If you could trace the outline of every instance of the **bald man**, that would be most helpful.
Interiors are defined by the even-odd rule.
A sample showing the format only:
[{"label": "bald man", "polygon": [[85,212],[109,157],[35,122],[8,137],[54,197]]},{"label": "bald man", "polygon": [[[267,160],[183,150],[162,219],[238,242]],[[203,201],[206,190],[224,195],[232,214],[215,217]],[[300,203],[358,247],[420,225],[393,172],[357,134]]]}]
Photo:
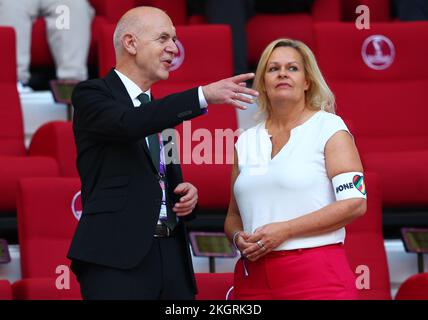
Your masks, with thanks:
[{"label": "bald man", "polygon": [[74,135],[78,153],[77,165],[82,185],[83,212],[72,241],[68,256],[72,261],[72,269],[80,283],[83,299],[194,299],[196,288],[186,230],[182,220],[191,214],[197,203],[197,189],[191,184],[183,181],[179,164],[166,162],[161,132],[205,113],[208,104],[230,104],[243,109],[242,102],[249,102],[258,93],[245,87],[244,81],[253,78],[253,74],[240,75],[156,100],[152,99],[150,87],[158,81],[167,79],[173,58],[177,51],[175,29],[169,17],[161,10],[150,7],[138,7],[126,13],[119,21],[114,34],[114,42],[117,65],[105,78],[82,82],[74,90],[72,100],[74,107]]}]

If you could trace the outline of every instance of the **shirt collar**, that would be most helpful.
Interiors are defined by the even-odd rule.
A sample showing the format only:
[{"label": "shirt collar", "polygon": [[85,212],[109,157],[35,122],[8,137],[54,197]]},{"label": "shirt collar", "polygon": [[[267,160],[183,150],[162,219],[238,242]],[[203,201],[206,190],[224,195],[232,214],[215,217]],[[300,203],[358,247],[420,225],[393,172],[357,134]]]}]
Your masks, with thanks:
[{"label": "shirt collar", "polygon": [[[124,85],[129,95],[132,100],[137,99],[138,96],[143,92],[139,86],[134,82],[118,70],[114,69]],[[148,90],[143,93],[146,93],[151,99],[151,89],[149,88]]]}]

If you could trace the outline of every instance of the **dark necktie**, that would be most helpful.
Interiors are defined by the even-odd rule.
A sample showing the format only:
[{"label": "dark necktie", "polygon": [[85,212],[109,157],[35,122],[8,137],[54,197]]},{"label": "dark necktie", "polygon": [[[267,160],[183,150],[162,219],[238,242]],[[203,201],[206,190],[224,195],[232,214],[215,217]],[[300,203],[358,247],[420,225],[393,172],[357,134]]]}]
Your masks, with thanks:
[{"label": "dark necktie", "polygon": [[[160,157],[160,146],[159,141],[158,134],[153,134],[147,137],[147,138],[149,146],[148,145],[149,149],[153,164],[159,173]],[[141,103],[140,107],[150,102],[150,98],[146,93],[142,93],[136,97]]]},{"label": "dark necktie", "polygon": [[[149,149],[153,164],[154,164],[156,169],[164,184],[166,201],[167,216],[167,220],[162,220],[162,222],[168,226],[172,231],[177,223],[176,216],[175,212],[171,210],[169,204],[167,183],[165,163],[161,165],[160,153],[164,151],[160,147],[159,134],[155,133],[147,137],[149,145]],[[146,93],[142,93],[136,98],[141,102],[141,106],[150,102],[150,98]]]}]

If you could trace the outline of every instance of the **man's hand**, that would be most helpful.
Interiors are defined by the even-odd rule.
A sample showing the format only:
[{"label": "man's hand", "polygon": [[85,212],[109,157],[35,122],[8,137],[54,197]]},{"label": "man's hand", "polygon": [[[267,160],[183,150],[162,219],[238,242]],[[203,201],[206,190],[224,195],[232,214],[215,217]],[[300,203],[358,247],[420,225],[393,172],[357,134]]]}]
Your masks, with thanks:
[{"label": "man's hand", "polygon": [[180,201],[175,204],[173,210],[179,217],[187,215],[191,213],[195,207],[197,203],[198,199],[198,192],[196,188],[191,184],[185,182],[180,184],[175,188],[174,193],[181,195]]},{"label": "man's hand", "polygon": [[[202,87],[203,93],[208,104],[230,104],[235,106],[240,109],[245,110],[246,108],[241,102],[249,103],[253,103],[253,99],[251,97],[256,97],[260,94],[256,91],[248,88],[247,89],[245,81],[254,78],[254,73],[248,73],[239,75],[212,83]],[[247,95],[251,96],[249,97],[245,95]]]}]

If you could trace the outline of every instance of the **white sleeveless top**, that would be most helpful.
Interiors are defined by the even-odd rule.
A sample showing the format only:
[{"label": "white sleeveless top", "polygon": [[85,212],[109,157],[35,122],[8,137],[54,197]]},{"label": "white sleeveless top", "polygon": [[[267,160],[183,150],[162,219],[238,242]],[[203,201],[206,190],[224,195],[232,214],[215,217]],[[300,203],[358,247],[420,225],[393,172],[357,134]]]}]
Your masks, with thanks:
[{"label": "white sleeveless top", "polygon": [[[324,111],[318,111],[302,124],[292,129],[288,143],[271,159],[272,145],[264,122],[252,127],[241,134],[235,146],[238,155],[239,173],[233,188],[245,232],[253,233],[258,227],[274,222],[287,221],[307,214],[320,209],[336,201],[332,184],[326,173],[324,150],[326,143],[333,134],[341,130],[349,131],[342,119],[338,116]],[[314,247],[344,242],[346,229],[342,228],[335,231],[315,236],[289,239],[274,250],[287,250]]]}]

